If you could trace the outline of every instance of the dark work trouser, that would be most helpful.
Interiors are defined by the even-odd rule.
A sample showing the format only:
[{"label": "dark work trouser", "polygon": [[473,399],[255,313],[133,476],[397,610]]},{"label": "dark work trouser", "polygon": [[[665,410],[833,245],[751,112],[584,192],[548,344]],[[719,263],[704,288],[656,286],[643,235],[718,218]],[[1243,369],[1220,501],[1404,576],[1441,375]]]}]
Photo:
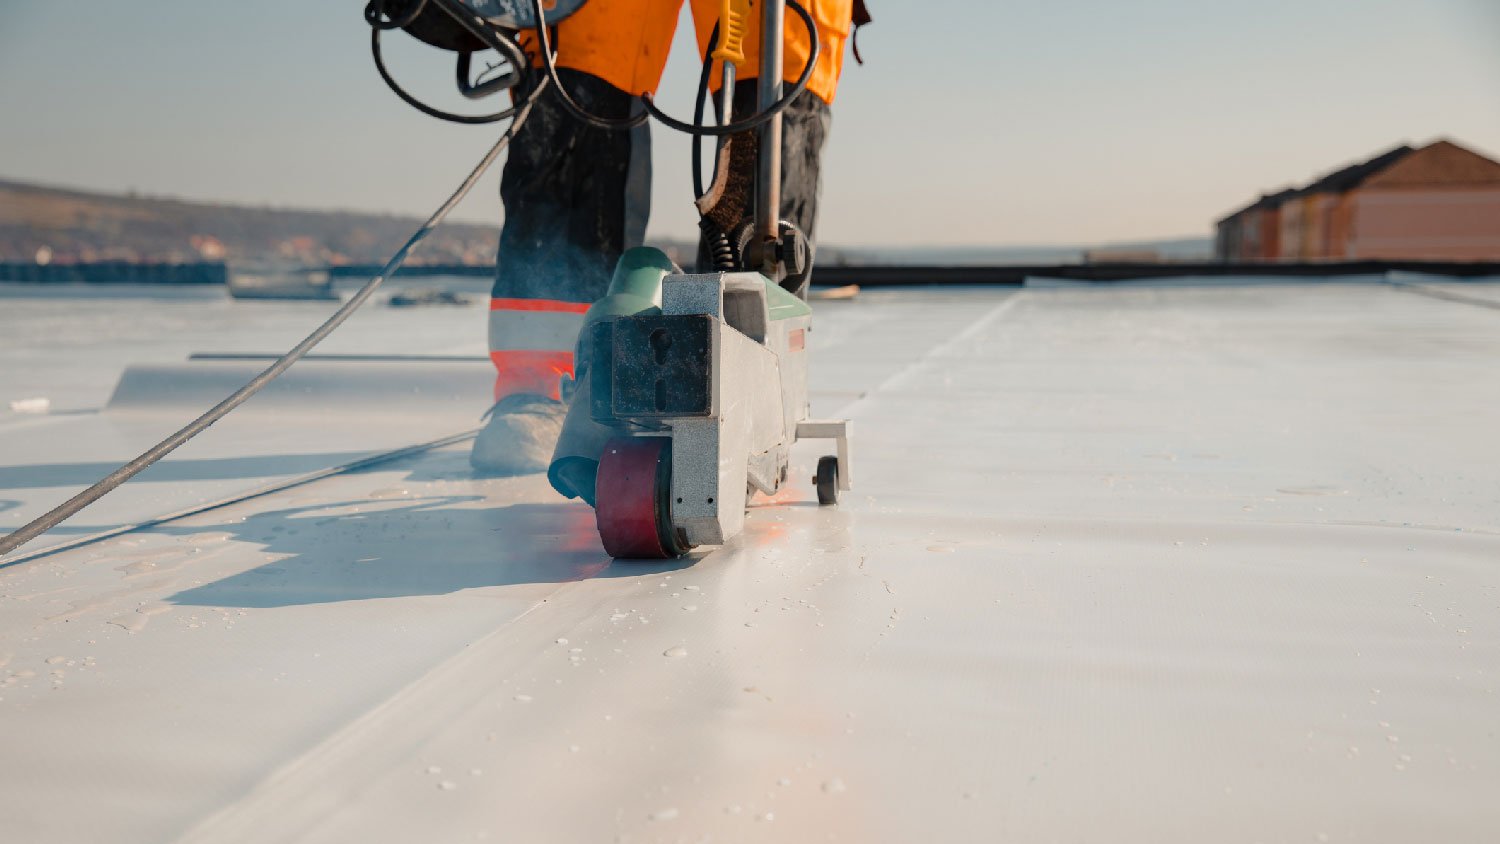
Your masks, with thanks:
[{"label": "dark work trouser", "polygon": [[[570,116],[555,95],[543,94],[513,141],[502,175],[501,194],[505,216],[501,233],[489,323],[489,351],[498,371],[496,398],[517,392],[557,396],[559,379],[573,372],[573,350],[586,306],[604,295],[613,267],[625,249],[642,244],[650,208],[650,133],[646,125],[624,132],[592,127]],[[819,188],[819,159],[830,125],[829,107],[815,95],[805,93],[787,108],[783,123],[782,214],[812,239]],[[574,99],[591,112],[606,117],[621,117],[635,109],[634,98],[593,76],[563,68],[558,73]],[[749,115],[754,103],[754,80],[743,80],[736,88],[736,112]],[[711,158],[714,140],[705,138],[706,158]]]}]

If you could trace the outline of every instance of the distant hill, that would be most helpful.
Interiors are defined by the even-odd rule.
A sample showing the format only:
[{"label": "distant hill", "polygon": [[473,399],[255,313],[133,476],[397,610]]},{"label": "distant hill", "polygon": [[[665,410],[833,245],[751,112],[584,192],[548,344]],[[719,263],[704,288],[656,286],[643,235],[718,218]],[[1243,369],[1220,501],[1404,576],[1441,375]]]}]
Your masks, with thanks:
[{"label": "distant hill", "polygon": [[[0,180],[0,261],[32,261],[41,252],[55,262],[113,260],[171,262],[210,260],[279,261],[309,265],[383,262],[422,222],[415,218],[336,211],[311,211],[197,202],[158,197],[96,193]],[[454,223],[436,230],[409,263],[485,263],[494,261],[499,227]]]},{"label": "distant hill", "polygon": [[[174,262],[213,261],[286,263],[313,266],[382,264],[423,221],[416,218],[342,211],[317,211],[245,206],[129,194],[108,194],[0,180],[0,261],[30,262],[41,257],[58,263],[99,261]],[[1166,261],[1210,258],[1213,244],[1206,238],[1179,239],[1101,246],[968,246],[863,248],[822,245],[817,256],[821,264],[907,264],[962,265],[1079,263],[1092,252],[1096,261],[1114,256],[1152,255]],[[492,264],[495,259],[499,226],[448,223],[433,233],[408,264]],[[684,266],[692,261],[696,244],[682,241],[654,242]]]}]

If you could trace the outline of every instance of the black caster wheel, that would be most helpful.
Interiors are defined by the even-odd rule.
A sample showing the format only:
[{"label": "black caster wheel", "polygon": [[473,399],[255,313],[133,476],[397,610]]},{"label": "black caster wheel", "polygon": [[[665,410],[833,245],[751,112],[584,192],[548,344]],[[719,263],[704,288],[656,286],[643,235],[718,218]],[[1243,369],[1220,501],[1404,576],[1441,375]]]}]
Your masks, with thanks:
[{"label": "black caster wheel", "polygon": [[814,480],[820,506],[827,506],[837,504],[839,491],[839,477],[837,456],[824,456],[819,459]]}]

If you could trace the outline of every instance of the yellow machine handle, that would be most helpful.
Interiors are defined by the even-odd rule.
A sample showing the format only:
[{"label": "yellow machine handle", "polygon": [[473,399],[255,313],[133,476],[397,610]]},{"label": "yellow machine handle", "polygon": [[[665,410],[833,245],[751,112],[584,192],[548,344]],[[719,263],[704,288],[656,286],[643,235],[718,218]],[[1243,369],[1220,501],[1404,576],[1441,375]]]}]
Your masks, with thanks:
[{"label": "yellow machine handle", "polygon": [[713,59],[733,64],[737,66],[745,61],[744,44],[750,12],[750,0],[721,0],[720,4],[718,45],[712,54]]}]

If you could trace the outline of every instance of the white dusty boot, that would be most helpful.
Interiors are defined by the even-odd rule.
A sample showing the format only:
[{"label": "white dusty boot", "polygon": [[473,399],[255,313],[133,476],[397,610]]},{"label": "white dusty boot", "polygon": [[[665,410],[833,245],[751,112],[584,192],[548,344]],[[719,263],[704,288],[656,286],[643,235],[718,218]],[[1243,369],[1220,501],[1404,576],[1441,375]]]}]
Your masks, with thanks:
[{"label": "white dusty boot", "polygon": [[567,406],[557,400],[535,394],[515,394],[502,399],[490,409],[486,425],[475,438],[470,457],[471,465],[478,474],[496,476],[513,476],[539,473],[547,470],[562,428]]}]

